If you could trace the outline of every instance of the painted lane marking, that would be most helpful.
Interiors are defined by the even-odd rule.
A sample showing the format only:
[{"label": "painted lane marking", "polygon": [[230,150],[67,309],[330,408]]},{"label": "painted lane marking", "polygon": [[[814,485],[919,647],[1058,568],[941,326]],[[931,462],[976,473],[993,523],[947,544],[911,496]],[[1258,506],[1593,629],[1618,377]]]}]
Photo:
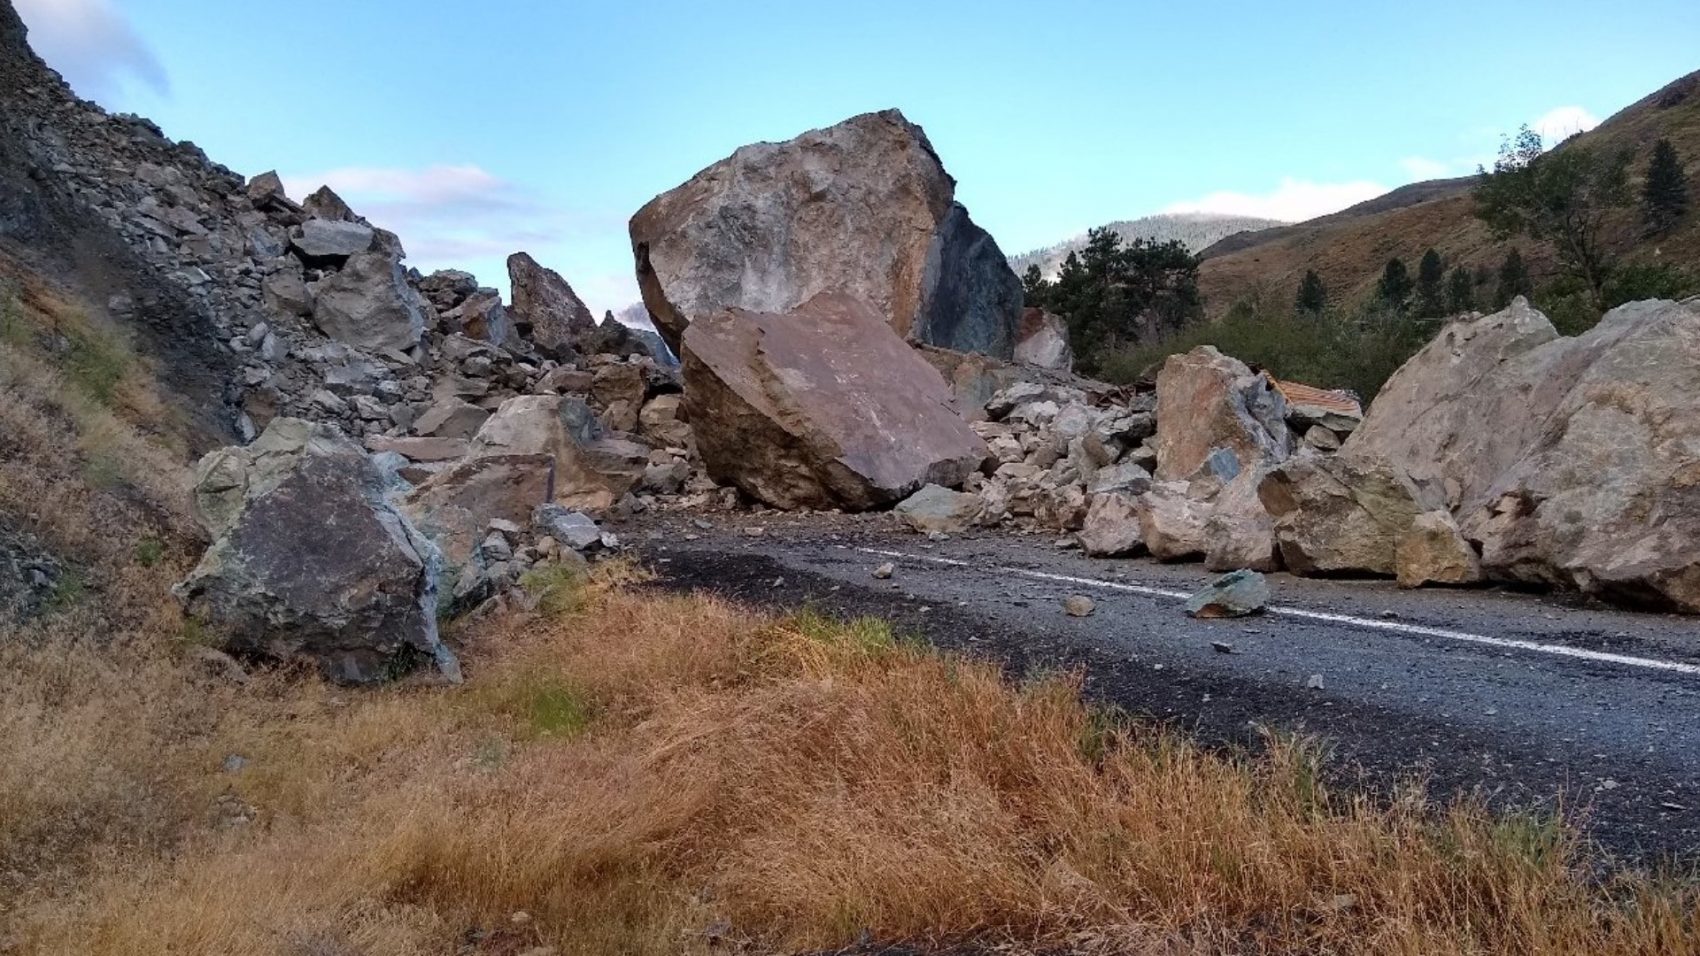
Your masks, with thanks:
[{"label": "painted lane marking", "polygon": [[[1283,606],[1272,605],[1267,608],[1271,614],[1377,630],[1432,637],[1499,648],[1526,651],[1601,663],[1665,671],[1700,676],[1700,665],[1517,639],[1500,638],[1462,631]],[[856,548],[861,553],[948,566],[1008,574],[1040,580],[1186,601],[1191,596],[1188,592],[1003,566],[985,566],[955,559],[868,548]]]}]

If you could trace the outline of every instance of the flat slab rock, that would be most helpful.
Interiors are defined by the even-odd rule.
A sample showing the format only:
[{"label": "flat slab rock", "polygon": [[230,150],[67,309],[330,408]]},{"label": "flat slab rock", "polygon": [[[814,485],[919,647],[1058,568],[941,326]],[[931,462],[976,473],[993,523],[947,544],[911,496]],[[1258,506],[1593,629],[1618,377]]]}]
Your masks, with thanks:
[{"label": "flat slab rock", "polygon": [[866,510],[895,503],[926,484],[959,488],[989,455],[985,443],[951,407],[952,394],[936,370],[908,346],[870,305],[844,293],[825,293],[786,314],[730,310],[693,322],[684,335],[685,409],[709,474],[774,507]]}]

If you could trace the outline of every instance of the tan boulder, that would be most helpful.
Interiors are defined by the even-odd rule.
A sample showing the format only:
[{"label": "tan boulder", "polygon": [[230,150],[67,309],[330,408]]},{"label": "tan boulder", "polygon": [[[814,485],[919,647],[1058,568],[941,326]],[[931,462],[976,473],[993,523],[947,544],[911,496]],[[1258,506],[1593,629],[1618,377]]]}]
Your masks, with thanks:
[{"label": "tan boulder", "polygon": [[1117,490],[1093,496],[1078,537],[1084,553],[1093,557],[1115,557],[1135,553],[1143,544],[1140,514],[1136,495]]},{"label": "tan boulder", "polygon": [[1208,473],[1228,482],[1244,469],[1285,460],[1293,451],[1293,438],[1286,425],[1284,401],[1267,376],[1207,345],[1184,354],[1169,356],[1157,378],[1156,478],[1163,481],[1185,481]]},{"label": "tan boulder", "polygon": [[1273,519],[1259,497],[1258,489],[1267,471],[1266,467],[1247,468],[1225,485],[1212,503],[1204,530],[1207,544],[1205,567],[1213,571],[1230,571],[1244,569],[1265,572],[1280,569],[1280,560]]},{"label": "tan boulder", "polygon": [[477,550],[494,520],[508,521],[525,528],[535,508],[551,501],[554,494],[554,459],[548,455],[526,455],[501,455],[466,459],[430,477],[407,496],[402,508],[417,527],[440,548],[444,562],[443,580],[452,583],[461,577],[469,564],[478,560]]},{"label": "tan boulder", "polygon": [[1017,340],[1013,355],[1014,362],[1046,369],[1068,372],[1072,370],[1074,361],[1067,324],[1063,318],[1039,308],[1030,307],[1023,310],[1017,333]]},{"label": "tan boulder", "polygon": [[1415,588],[1426,584],[1459,585],[1475,583],[1483,579],[1479,557],[1462,535],[1451,514],[1443,509],[1419,514],[1396,545],[1396,580],[1400,588]]},{"label": "tan boulder", "polygon": [[642,437],[660,447],[687,448],[691,439],[690,426],[681,419],[682,394],[673,393],[656,396],[644,405],[640,412],[638,431]]},{"label": "tan boulder", "polygon": [[709,475],[775,507],[865,509],[895,503],[928,483],[959,488],[989,455],[985,444],[949,406],[950,393],[936,371],[903,342],[871,307],[847,294],[831,293],[816,297],[787,315],[731,310],[693,322],[684,339],[685,412]]},{"label": "tan boulder", "polygon": [[1203,557],[1209,548],[1204,529],[1211,505],[1201,496],[1196,496],[1186,482],[1156,482],[1137,501],[1142,541],[1153,556],[1163,561],[1180,561]]},{"label": "tan boulder", "polygon": [[1478,545],[1485,577],[1571,587],[1612,600],[1700,613],[1700,464],[1700,304],[1649,300],[1620,306],[1582,336],[1559,338],[1545,318],[1520,300],[1499,314],[1452,324],[1396,374],[1344,448],[1382,451],[1417,476],[1438,482],[1466,540]]},{"label": "tan boulder", "polygon": [[1271,470],[1259,485],[1259,498],[1274,522],[1274,532],[1283,564],[1297,574],[1348,574],[1395,575],[1397,547],[1419,515],[1433,507],[1435,496],[1422,490],[1394,465],[1370,456],[1341,454],[1333,457],[1296,457]]},{"label": "tan boulder", "polygon": [[607,508],[641,481],[649,460],[649,447],[631,440],[603,435],[594,415],[581,400],[554,395],[517,396],[504,402],[475,435],[470,452],[475,458],[496,455],[549,455],[555,458],[555,501],[570,507],[595,510]]},{"label": "tan boulder", "polygon": [[1009,358],[1022,303],[1021,285],[994,242],[954,200],[954,184],[922,130],[894,110],[858,116],[785,142],[748,145],[644,206],[631,220],[630,232],[643,301],[666,343],[677,352],[687,325],[730,308],[807,319],[796,308],[823,292],[838,291],[861,298],[902,338]]}]

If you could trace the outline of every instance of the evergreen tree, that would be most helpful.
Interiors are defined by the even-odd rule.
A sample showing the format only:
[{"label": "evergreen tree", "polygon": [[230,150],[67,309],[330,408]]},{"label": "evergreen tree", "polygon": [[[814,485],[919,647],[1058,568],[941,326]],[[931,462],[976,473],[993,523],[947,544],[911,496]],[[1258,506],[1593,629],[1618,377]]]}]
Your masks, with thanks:
[{"label": "evergreen tree", "polygon": [[1525,126],[1515,139],[1505,141],[1492,171],[1481,169],[1473,194],[1476,215],[1501,239],[1519,235],[1550,243],[1562,269],[1585,284],[1596,308],[1603,307],[1604,287],[1615,264],[1612,254],[1614,211],[1632,201],[1627,178],[1630,155],[1627,151],[1597,149],[1573,142],[1549,153],[1543,151],[1541,136]]},{"label": "evergreen tree", "polygon": [[1689,201],[1686,175],[1675,149],[1668,139],[1661,139],[1655,144],[1642,192],[1643,215],[1650,234],[1658,234],[1669,230],[1686,213]]},{"label": "evergreen tree", "polygon": [[1407,307],[1413,291],[1414,285],[1407,268],[1401,259],[1396,257],[1389,260],[1377,288],[1377,298],[1386,305],[1396,311],[1403,312]]},{"label": "evergreen tree", "polygon": [[1509,305],[1512,299],[1520,295],[1527,297],[1532,295],[1532,286],[1529,274],[1518,249],[1513,247],[1508,253],[1498,271],[1498,280],[1494,300],[1495,309],[1502,309]]},{"label": "evergreen tree", "polygon": [[1050,296],[1052,283],[1044,279],[1038,264],[1031,264],[1024,273],[1022,280],[1025,305],[1049,309],[1048,300]]},{"label": "evergreen tree", "polygon": [[1307,270],[1298,287],[1296,298],[1296,310],[1302,314],[1319,315],[1327,305],[1327,294],[1326,289],[1319,276],[1314,270]]},{"label": "evergreen tree", "polygon": [[1085,373],[1095,371],[1103,353],[1120,345],[1154,339],[1175,330],[1199,313],[1196,258],[1179,242],[1159,243],[1138,238],[1124,246],[1121,236],[1110,228],[1090,229],[1086,245],[1076,253],[1071,251],[1045,295],[1045,307],[1063,316],[1068,324],[1073,347]]},{"label": "evergreen tree", "polygon": [[1444,263],[1437,251],[1431,247],[1424,254],[1420,261],[1415,290],[1419,317],[1436,317],[1446,313],[1443,281],[1445,277],[1445,268]]},{"label": "evergreen tree", "polygon": [[1448,314],[1455,315],[1472,311],[1475,307],[1474,295],[1475,283],[1470,273],[1460,265],[1451,271],[1448,283]]}]

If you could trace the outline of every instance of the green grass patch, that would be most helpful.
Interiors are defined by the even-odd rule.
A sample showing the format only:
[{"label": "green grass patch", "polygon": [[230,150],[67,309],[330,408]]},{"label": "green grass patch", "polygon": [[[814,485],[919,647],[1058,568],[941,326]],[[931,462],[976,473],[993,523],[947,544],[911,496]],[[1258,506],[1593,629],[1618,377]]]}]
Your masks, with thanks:
[{"label": "green grass patch", "polygon": [[921,639],[896,633],[888,622],[879,618],[868,616],[844,619],[825,614],[813,608],[804,608],[790,618],[791,625],[809,639],[832,646],[852,648],[869,653],[887,652],[902,647],[922,647]]},{"label": "green grass patch", "polygon": [[552,563],[527,572],[521,579],[521,586],[536,600],[538,609],[546,615],[556,617],[576,613],[584,609],[589,599],[587,568],[561,563]]},{"label": "green grass patch", "polygon": [[139,566],[146,568],[156,567],[163,558],[165,553],[165,545],[161,540],[151,537],[146,537],[136,542],[132,552],[134,559]]}]

